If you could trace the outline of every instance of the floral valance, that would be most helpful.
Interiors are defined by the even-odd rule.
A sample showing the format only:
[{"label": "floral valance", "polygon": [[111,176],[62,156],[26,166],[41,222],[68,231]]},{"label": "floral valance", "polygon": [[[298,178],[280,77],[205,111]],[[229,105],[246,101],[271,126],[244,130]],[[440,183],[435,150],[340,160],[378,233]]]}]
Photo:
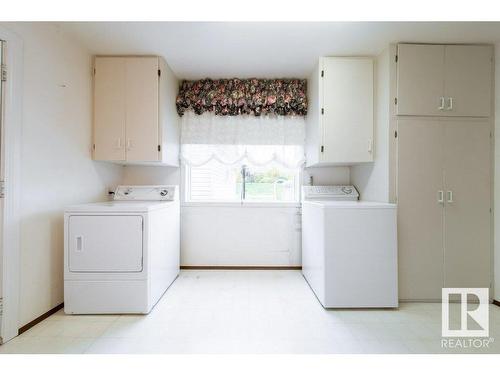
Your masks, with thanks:
[{"label": "floral valance", "polygon": [[190,109],[199,115],[205,112],[212,112],[217,115],[230,116],[245,114],[251,114],[258,116],[265,114],[272,114],[284,116],[289,115],[298,115],[303,116],[307,114],[306,80],[296,79],[204,79],[196,81],[183,81],[176,101],[177,111],[180,116]]}]

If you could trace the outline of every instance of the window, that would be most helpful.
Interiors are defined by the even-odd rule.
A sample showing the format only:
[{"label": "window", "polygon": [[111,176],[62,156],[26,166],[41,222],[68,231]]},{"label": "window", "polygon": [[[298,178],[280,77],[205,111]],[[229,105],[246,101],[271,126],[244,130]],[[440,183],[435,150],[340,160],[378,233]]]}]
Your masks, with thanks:
[{"label": "window", "polygon": [[185,198],[187,202],[299,202],[299,177],[301,168],[305,160],[304,150],[305,120],[303,116],[250,116],[246,115],[230,116],[217,116],[212,113],[203,113],[201,116],[189,111],[183,115],[181,125],[181,159],[185,168]]},{"label": "window", "polygon": [[210,161],[201,166],[185,166],[186,174],[186,201],[192,202],[297,202],[299,198],[299,168],[285,168],[276,164],[257,166],[247,163],[241,163],[233,165],[226,165],[215,160]]}]

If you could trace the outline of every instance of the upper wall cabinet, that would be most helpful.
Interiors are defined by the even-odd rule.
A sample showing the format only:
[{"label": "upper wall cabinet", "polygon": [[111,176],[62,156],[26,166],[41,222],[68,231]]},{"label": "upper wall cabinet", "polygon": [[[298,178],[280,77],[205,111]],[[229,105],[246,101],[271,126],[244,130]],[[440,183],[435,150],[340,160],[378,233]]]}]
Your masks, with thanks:
[{"label": "upper wall cabinet", "polygon": [[143,57],[96,57],[94,64],[94,134],[93,155],[95,160],[113,161],[128,164],[144,164],[179,166],[179,118],[174,104],[178,89],[178,80],[162,58],[149,56]]},{"label": "upper wall cabinet", "polygon": [[433,116],[452,116],[489,117],[491,112],[492,70],[493,53],[491,46],[467,45],[435,45],[399,44],[397,55],[397,95],[396,102],[398,115]]},{"label": "upper wall cabinet", "polygon": [[308,81],[308,111],[306,131],[306,142],[307,166],[350,165],[373,161],[373,60],[369,58],[353,57],[323,57]]}]

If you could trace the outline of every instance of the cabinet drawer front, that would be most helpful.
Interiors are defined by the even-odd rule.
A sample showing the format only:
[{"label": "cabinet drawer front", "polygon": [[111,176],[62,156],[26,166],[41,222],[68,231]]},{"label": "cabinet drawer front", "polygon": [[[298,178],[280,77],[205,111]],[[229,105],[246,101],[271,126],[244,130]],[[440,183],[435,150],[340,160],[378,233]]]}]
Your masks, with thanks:
[{"label": "cabinet drawer front", "polygon": [[483,120],[435,120],[407,118],[398,120],[398,231],[400,291],[400,299],[440,299],[442,287],[489,287],[491,279],[491,205],[490,122]]},{"label": "cabinet drawer front", "polygon": [[159,92],[158,57],[141,57],[139,58],[128,58],[126,68],[126,83],[127,87],[126,96],[126,121],[127,143],[127,161],[139,161],[143,162],[154,161],[159,161],[160,153],[158,149],[159,141],[159,118],[158,99]]},{"label": "cabinet drawer front", "polygon": [[441,289],[444,283],[443,268],[443,228],[444,212],[439,191],[443,190],[443,148],[444,128],[443,124],[437,121],[410,119],[398,120],[398,223],[399,283],[400,299],[407,300],[432,299],[437,300],[441,298]]},{"label": "cabinet drawer front", "polygon": [[141,272],[143,267],[143,216],[118,216],[112,215],[100,216],[81,216],[70,216],[69,223],[67,245],[69,268],[71,272]]},{"label": "cabinet drawer front", "polygon": [[449,122],[446,126],[444,150],[445,150],[444,175],[445,205],[445,242],[445,287],[478,287],[489,288],[491,279],[491,274],[490,191],[491,184],[490,169],[490,125],[488,121],[463,122]]},{"label": "cabinet drawer front", "polygon": [[442,45],[431,45],[399,44],[397,53],[398,57],[397,66],[397,115],[443,116],[444,110],[440,108],[444,99],[444,69],[445,47]]},{"label": "cabinet drawer front", "polygon": [[492,82],[492,48],[489,46],[477,46],[451,45],[445,47],[445,91],[446,103],[445,114],[449,116],[490,117]]},{"label": "cabinet drawer front", "polygon": [[125,84],[125,58],[109,57],[96,57],[95,62],[94,89],[94,159],[99,160],[121,161],[125,160],[125,93],[126,89]]},{"label": "cabinet drawer front", "polygon": [[322,116],[322,133],[324,150],[321,155],[321,161],[327,163],[348,164],[352,163],[369,162],[373,160],[372,148],[373,126],[373,60],[366,58],[323,58],[324,76],[322,86],[322,105],[324,112]]}]

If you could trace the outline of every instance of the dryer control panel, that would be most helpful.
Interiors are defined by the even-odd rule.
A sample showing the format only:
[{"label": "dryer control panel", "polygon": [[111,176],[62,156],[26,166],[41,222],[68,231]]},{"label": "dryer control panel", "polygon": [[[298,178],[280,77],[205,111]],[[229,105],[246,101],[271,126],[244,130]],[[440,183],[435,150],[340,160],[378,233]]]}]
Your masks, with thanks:
[{"label": "dryer control panel", "polygon": [[114,200],[125,201],[173,201],[178,199],[178,186],[174,185],[136,185],[134,186],[118,186],[114,195]]},{"label": "dryer control panel", "polygon": [[355,201],[359,199],[359,194],[355,187],[351,185],[335,185],[331,186],[302,186],[302,198],[305,200],[333,200],[338,201],[340,200]]}]

